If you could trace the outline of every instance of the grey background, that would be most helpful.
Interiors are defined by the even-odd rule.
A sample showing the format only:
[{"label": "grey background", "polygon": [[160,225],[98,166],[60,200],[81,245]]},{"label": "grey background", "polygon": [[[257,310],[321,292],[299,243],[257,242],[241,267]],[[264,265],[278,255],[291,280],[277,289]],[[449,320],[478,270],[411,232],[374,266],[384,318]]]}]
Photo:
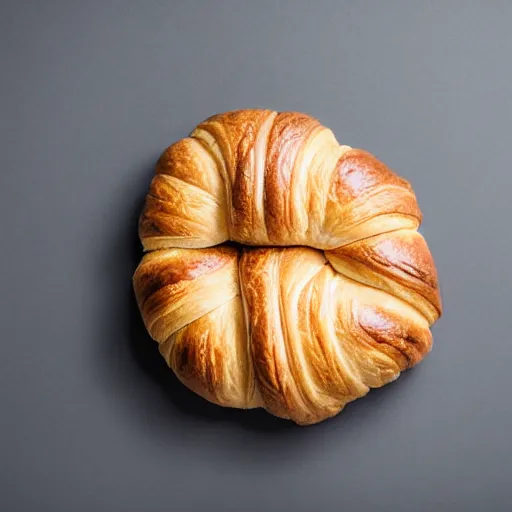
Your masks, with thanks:
[{"label": "grey background", "polygon": [[[0,511],[117,511],[282,510],[507,511],[512,509],[511,303],[511,245],[512,3],[504,1],[371,2],[309,1],[250,2],[144,1],[3,1],[0,8],[1,66],[1,208]],[[157,158],[166,146],[187,134],[197,122],[214,113],[247,106],[309,112],[334,130],[340,142],[369,149],[414,185],[425,219],[422,229],[438,264],[446,315],[434,328],[435,346],[429,358],[398,381],[351,405],[339,417],[312,428],[298,428],[260,412],[229,411],[207,404],[178,385],[143,329],[132,298],[131,276],[140,256],[135,223]]]}]

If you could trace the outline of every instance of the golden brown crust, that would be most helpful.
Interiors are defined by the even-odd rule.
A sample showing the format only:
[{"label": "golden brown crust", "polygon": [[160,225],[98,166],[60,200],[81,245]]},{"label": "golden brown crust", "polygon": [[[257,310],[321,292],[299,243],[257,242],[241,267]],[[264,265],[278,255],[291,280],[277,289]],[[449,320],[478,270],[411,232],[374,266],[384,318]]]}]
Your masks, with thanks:
[{"label": "golden brown crust", "polygon": [[386,233],[370,237],[339,248],[332,251],[326,251],[326,256],[337,271],[370,286],[374,286],[387,291],[406,301],[423,313],[432,325],[441,315],[442,307],[437,272],[431,253],[422,235],[416,231],[408,230],[399,230],[390,233]]},{"label": "golden brown crust", "polygon": [[139,221],[139,235],[146,251],[170,247],[206,247],[227,241],[229,237],[225,211],[225,188],[224,183],[218,172],[214,157],[198,140],[186,138],[170,146],[160,157],[156,167],[156,173],[151,183]]},{"label": "golden brown crust", "polygon": [[221,247],[215,250],[207,249],[200,251],[175,252],[169,251],[154,252],[147,255],[136,272],[136,293],[140,300],[141,307],[156,293],[160,290],[183,281],[191,281],[216,270],[229,263],[232,258],[236,253],[235,249],[227,247]]},{"label": "golden brown crust", "polygon": [[247,153],[244,149],[254,138],[256,134],[267,117],[271,115],[273,111],[256,109],[254,110],[244,110],[232,111],[212,116],[201,123],[197,127],[191,135],[202,140],[200,133],[204,131],[210,134],[217,143],[220,149],[222,158],[226,168],[230,183],[234,183],[236,176],[236,172],[241,168],[239,160],[243,158]]},{"label": "golden brown crust", "polygon": [[[343,154],[338,161],[333,176],[329,197],[344,207],[347,216],[357,222],[363,222],[368,218],[388,214],[401,214],[414,217],[421,221],[421,214],[411,187],[409,183],[395,174],[385,165],[368,152],[358,149],[352,149]],[[378,190],[386,193],[375,194]],[[359,208],[354,207],[355,202]]]},{"label": "golden brown crust", "polygon": [[138,304],[146,326],[152,337],[161,343],[182,327],[227,302],[239,294],[238,275],[238,255],[235,249],[228,247],[201,250],[193,249],[175,249],[154,251],[144,256],[134,274],[133,281]]},{"label": "golden brown crust", "polygon": [[286,192],[291,190],[293,174],[297,161],[306,141],[315,129],[320,127],[320,122],[304,114],[285,112],[277,115],[269,135],[264,176],[264,200],[265,222],[270,243],[280,244],[293,237],[293,220],[292,216],[293,208],[291,194]]},{"label": "golden brown crust", "polygon": [[242,302],[239,295],[230,301],[182,328],[160,345],[160,351],[182,383],[204,398],[218,405],[245,408],[251,408],[261,405],[254,385],[252,365],[248,352]]},{"label": "golden brown crust", "polygon": [[[166,149],[157,162],[155,173],[174,177],[201,189],[210,194],[215,195],[222,192],[223,184],[216,172],[210,172],[211,164],[211,157],[207,150],[202,146],[200,142],[192,138],[188,137],[178,141]],[[196,172],[189,172],[192,168]]]},{"label": "golden brown crust", "polygon": [[412,367],[422,360],[424,355],[430,351],[431,343],[431,335],[429,329],[410,321],[406,316],[399,316],[376,306],[371,307],[367,306],[359,310],[358,321],[360,328],[369,336],[373,345],[397,362],[401,371]]},{"label": "golden brown crust", "polygon": [[[346,404],[397,378],[402,371],[415,365],[432,349],[431,325],[441,316],[442,306],[435,263],[424,238],[417,230],[423,218],[411,185],[366,151],[339,145],[331,131],[306,114],[265,110],[241,110],[213,116],[200,123],[190,136],[174,143],[160,156],[140,220],[139,235],[147,252],[133,276],[134,289],[145,325],[168,363],[182,383],[207,400],[222,406],[246,408],[262,407],[277,416],[303,424],[317,423],[340,412]],[[248,246],[242,250],[221,244],[229,240]]]}]

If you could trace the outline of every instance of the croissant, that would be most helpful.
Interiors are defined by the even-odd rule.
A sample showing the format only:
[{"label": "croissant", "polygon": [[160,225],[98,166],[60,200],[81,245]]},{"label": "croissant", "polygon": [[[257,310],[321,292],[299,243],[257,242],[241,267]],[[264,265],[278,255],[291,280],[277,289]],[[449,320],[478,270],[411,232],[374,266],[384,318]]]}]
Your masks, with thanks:
[{"label": "croissant", "polygon": [[276,416],[304,425],[313,424],[338,414],[346,404],[396,379],[401,372],[416,365],[432,349],[431,325],[443,314],[436,267],[424,237],[417,231],[423,218],[411,185],[366,151],[339,144],[332,131],[307,114],[258,109],[234,111],[215,115],[200,123],[189,136],[172,144],[159,158],[139,222],[139,236],[145,252],[133,276],[134,293],[146,328],[177,378],[195,393],[220,406],[248,409],[261,407]]}]

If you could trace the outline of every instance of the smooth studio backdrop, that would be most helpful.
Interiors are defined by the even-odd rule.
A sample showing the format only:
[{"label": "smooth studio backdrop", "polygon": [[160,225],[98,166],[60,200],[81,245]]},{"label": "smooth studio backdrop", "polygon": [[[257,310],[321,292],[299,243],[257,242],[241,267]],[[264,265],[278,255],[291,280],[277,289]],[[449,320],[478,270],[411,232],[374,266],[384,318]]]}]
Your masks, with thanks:
[{"label": "smooth studio backdrop", "polygon": [[[0,186],[2,214],[0,340],[0,510],[7,512],[312,511],[510,511],[512,507],[511,291],[512,150],[512,3],[504,1],[180,1],[2,1],[0,8]],[[137,238],[137,218],[159,154],[172,142],[187,135],[199,121],[219,111],[252,107],[302,111],[313,115],[333,130],[340,142],[367,149],[412,183],[425,219],[422,229],[437,262],[445,308],[444,316],[434,328],[434,350],[424,362],[392,384],[348,406],[340,416],[314,427],[299,428],[261,412],[228,411],[209,405],[178,384],[146,334],[133,301],[131,277],[142,253]]]}]

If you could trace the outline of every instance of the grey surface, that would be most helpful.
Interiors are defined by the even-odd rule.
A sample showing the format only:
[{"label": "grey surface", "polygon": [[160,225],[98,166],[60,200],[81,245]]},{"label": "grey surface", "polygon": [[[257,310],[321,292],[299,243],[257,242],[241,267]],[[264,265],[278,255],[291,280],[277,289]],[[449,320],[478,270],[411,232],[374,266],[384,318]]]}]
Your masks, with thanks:
[{"label": "grey surface", "polygon": [[[1,260],[0,447],[0,511],[254,511],[336,511],[510,511],[512,507],[511,291],[512,81],[511,2],[327,2],[291,1],[269,2],[112,2],[12,2],[1,2],[0,140],[2,232]],[[392,384],[351,405],[337,418],[311,428],[298,428],[259,412],[226,411],[207,404],[178,385],[143,329],[132,299],[130,278],[140,256],[135,223],[158,156],[166,146],[187,134],[199,120],[217,112],[250,106],[310,112],[333,130],[341,142],[370,150],[413,184],[426,220],[422,228],[437,262],[446,314],[434,328],[435,349],[423,363]]]}]

